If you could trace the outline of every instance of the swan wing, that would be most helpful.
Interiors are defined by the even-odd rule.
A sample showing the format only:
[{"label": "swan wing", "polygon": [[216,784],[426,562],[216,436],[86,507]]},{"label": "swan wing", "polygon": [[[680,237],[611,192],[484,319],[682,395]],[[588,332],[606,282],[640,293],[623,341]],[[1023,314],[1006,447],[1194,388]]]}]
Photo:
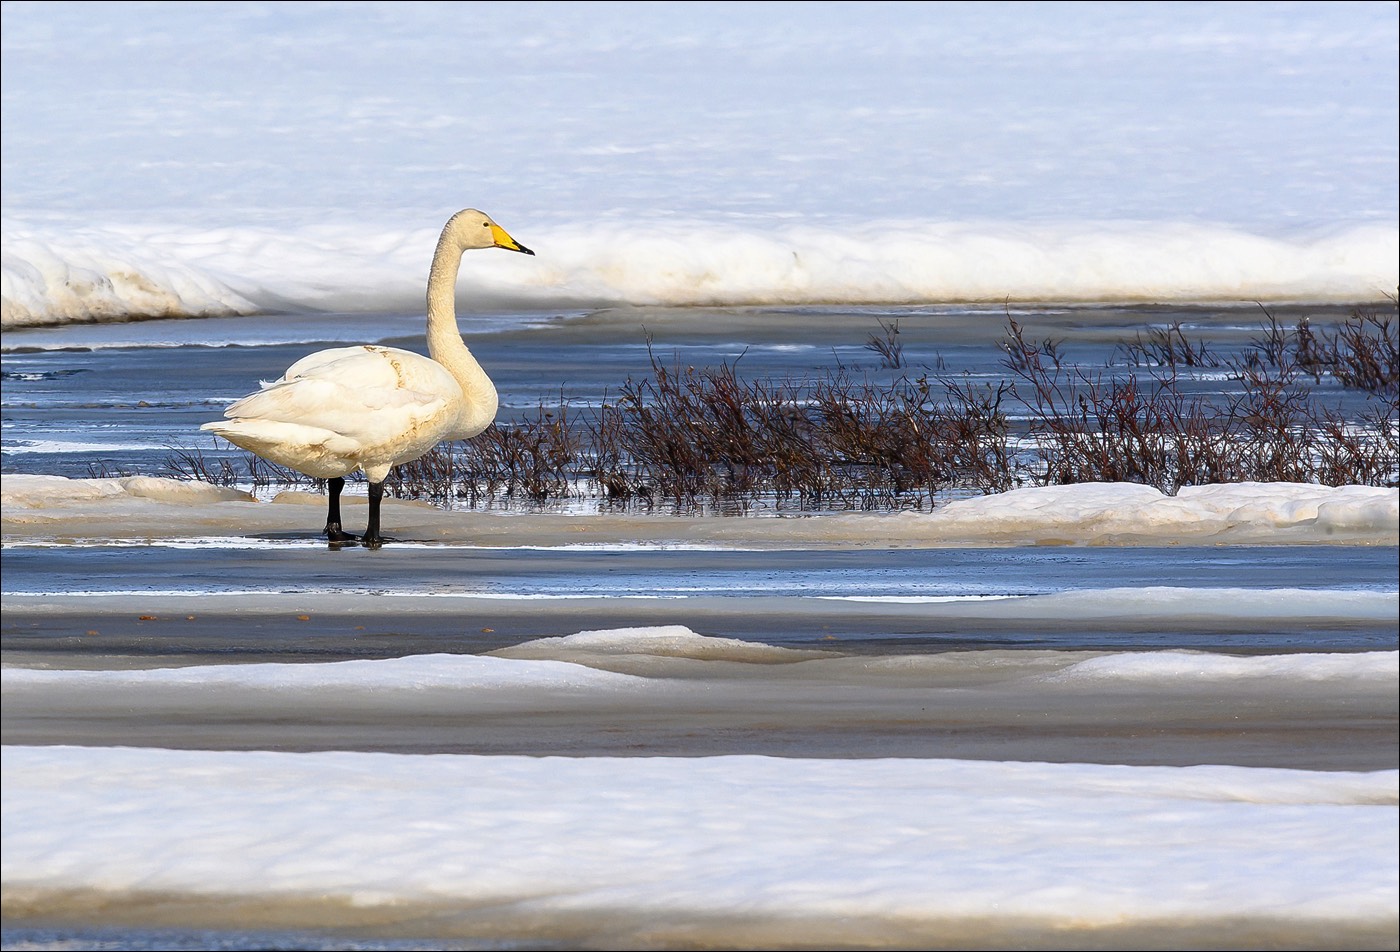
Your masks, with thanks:
[{"label": "swan wing", "polygon": [[375,359],[378,353],[388,351],[407,354],[407,351],[369,345],[353,346],[327,349],[315,352],[296,361],[284,373],[281,380],[287,380],[298,377],[319,374],[325,367],[325,373],[338,374],[353,372],[372,375],[379,369],[383,359]]},{"label": "swan wing", "polygon": [[370,444],[422,427],[428,421],[442,415],[462,398],[459,385],[440,365],[420,355],[391,348],[359,347],[320,352],[295,363],[281,379],[263,384],[261,389],[231,404],[224,413],[229,419],[261,419],[319,427]]},{"label": "swan wing", "polygon": [[455,419],[462,398],[460,387],[443,367],[420,355],[392,348],[369,346],[325,350],[298,361],[279,380],[263,383],[261,389],[231,404],[224,413],[229,422],[205,423],[204,428],[258,454],[311,475],[337,475],[361,467],[416,458],[441,439]]}]

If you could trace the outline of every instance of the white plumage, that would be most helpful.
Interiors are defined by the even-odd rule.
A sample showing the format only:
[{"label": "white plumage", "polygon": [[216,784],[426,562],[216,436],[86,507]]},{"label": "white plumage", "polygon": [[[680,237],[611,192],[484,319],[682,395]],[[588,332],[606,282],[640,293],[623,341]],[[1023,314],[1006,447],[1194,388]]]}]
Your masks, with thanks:
[{"label": "white plumage", "polygon": [[[454,294],[461,257],[465,250],[498,247],[533,255],[482,212],[467,208],[449,219],[438,242],[429,274],[427,296],[427,357],[397,348],[369,345],[326,349],[296,361],[279,380],[261,383],[261,389],[229,405],[224,420],[203,424],[204,429],[273,462],[331,482],[326,534],[335,543],[359,541],[372,548],[380,547],[379,512],[384,482],[393,466],[419,458],[444,439],[467,439],[491,424],[498,406],[495,387],[463,342],[456,322]],[[370,513],[365,535],[359,540],[340,529],[339,498],[345,476],[359,469],[369,482]]]}]

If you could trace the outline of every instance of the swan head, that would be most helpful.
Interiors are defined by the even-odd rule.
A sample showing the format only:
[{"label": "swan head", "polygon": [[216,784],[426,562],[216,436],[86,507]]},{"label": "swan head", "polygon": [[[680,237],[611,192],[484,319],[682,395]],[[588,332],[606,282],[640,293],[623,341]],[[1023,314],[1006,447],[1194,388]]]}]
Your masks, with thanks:
[{"label": "swan head", "polygon": [[462,250],[497,248],[533,255],[533,251],[519,243],[487,215],[476,209],[464,209],[453,215],[444,228],[443,238],[453,241]]}]

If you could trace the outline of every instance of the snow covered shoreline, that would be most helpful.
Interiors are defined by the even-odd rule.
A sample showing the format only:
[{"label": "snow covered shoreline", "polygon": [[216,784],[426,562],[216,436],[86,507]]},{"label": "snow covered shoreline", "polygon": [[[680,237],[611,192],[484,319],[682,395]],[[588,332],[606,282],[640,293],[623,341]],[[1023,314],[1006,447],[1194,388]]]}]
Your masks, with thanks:
[{"label": "snow covered shoreline", "polygon": [[[1285,238],[1202,224],[1110,222],[1047,224],[954,222],[878,222],[843,228],[808,226],[742,227],[720,222],[598,223],[550,226],[509,223],[526,234],[539,259],[523,263],[499,257],[464,264],[459,290],[479,307],[525,309],[611,306],[621,304],[673,306],[852,305],[1026,301],[1077,303],[1198,303],[1295,302],[1319,304],[1379,304],[1400,284],[1400,229],[1373,223]],[[276,231],[262,228],[212,227],[208,230],[126,226],[69,230],[4,223],[1,325],[6,329],[166,317],[198,317],[285,311],[419,310],[435,228],[382,232],[354,227]]]},{"label": "snow covered shoreline", "polygon": [[[439,544],[544,545],[684,542],[726,545],[861,546],[1292,544],[1400,545],[1400,489],[1282,483],[1244,483],[1187,487],[1174,497],[1138,484],[1084,484],[1024,489],[954,502],[927,513],[871,513],[765,518],[544,514],[454,511],[412,501],[386,501],[386,522],[400,538]],[[303,531],[312,540],[325,498],[314,493],[287,490],[266,504],[241,491],[201,483],[145,476],[83,479],[8,473],[0,479],[4,539],[8,545],[59,539],[151,540],[234,536],[281,531]]]}]

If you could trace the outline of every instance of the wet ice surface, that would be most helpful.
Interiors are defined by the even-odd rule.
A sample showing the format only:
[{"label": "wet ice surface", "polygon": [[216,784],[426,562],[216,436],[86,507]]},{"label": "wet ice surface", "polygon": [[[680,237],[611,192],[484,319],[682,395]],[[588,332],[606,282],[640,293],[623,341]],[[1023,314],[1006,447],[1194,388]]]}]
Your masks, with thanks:
[{"label": "wet ice surface", "polygon": [[[477,548],[414,546],[335,551],[313,542],[225,548],[209,540],[197,545],[15,546],[5,554],[8,651],[42,650],[49,635],[24,636],[17,619],[109,615],[102,640],[63,639],[62,654],[113,648],[120,631],[178,634],[237,656],[323,656],[327,651],[373,656],[422,650],[477,650],[547,634],[568,634],[569,617],[600,624],[681,623],[716,633],[783,644],[814,645],[839,639],[847,650],[933,650],[953,647],[1190,648],[1240,650],[1369,650],[1393,646],[1394,551],[1381,547],[1207,547],[758,550],[683,547]],[[307,620],[285,632],[278,622],[303,613]],[[249,620],[228,631],[230,613]],[[397,652],[383,639],[397,632]]]}]

